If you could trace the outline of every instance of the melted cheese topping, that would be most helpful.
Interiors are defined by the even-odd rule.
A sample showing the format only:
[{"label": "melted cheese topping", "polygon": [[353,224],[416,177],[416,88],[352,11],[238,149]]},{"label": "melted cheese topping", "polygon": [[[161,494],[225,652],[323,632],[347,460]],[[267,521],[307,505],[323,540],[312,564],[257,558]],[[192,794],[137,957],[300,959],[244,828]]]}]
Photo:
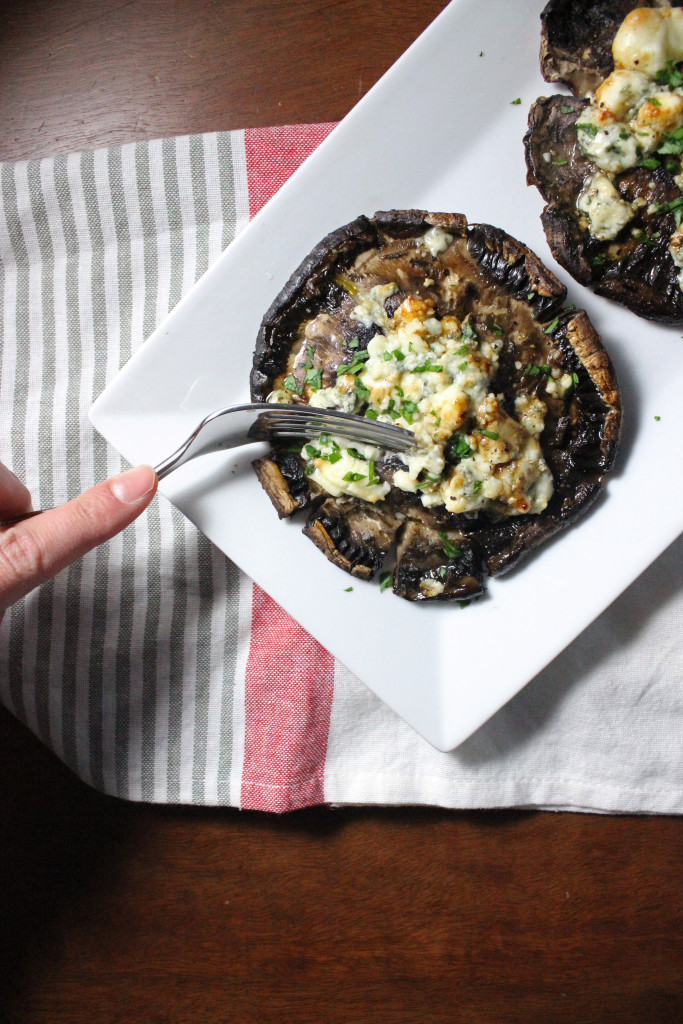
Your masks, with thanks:
[{"label": "melted cheese topping", "polygon": [[588,217],[590,235],[600,240],[612,240],[633,217],[634,211],[631,204],[623,200],[607,174],[597,171],[586,180],[577,201],[577,208]]},{"label": "melted cheese topping", "polygon": [[675,63],[682,59],[683,47],[683,10],[679,8],[637,8],[628,14],[621,25],[614,39],[612,50],[616,67],[642,71],[653,77],[671,61]]},{"label": "melted cheese topping", "polygon": [[[682,180],[680,161],[682,146],[679,137],[683,124],[683,88],[679,85],[681,76],[675,74],[675,65],[683,60],[683,8],[661,9],[638,8],[629,13],[618,30],[613,43],[614,70],[599,86],[588,108],[581,112],[575,123],[580,149],[598,170],[587,179],[577,201],[577,209],[583,216],[583,226],[599,241],[613,240],[635,215],[635,205],[625,201],[614,186],[614,176],[652,159],[655,167],[665,157],[680,188]],[[679,245],[672,238],[671,253],[675,262]],[[683,273],[679,279],[683,289]]]},{"label": "melted cheese topping", "polygon": [[[414,433],[420,446],[416,453],[401,456],[405,469],[394,471],[392,485],[407,492],[419,493],[425,507],[445,505],[450,512],[473,513],[492,507],[500,514],[514,515],[542,512],[553,493],[553,482],[538,440],[547,410],[543,402],[531,396],[517,403],[515,419],[502,408],[502,398],[490,392],[490,384],[497,371],[502,341],[478,338],[468,321],[460,322],[454,315],[436,319],[432,301],[409,296],[390,318],[383,301],[398,290],[395,284],[375,286],[359,301],[352,314],[355,319],[380,328],[354,372],[340,373],[334,386],[313,392],[310,405],[359,413],[365,408],[376,419],[405,427]],[[326,445],[305,446],[301,453],[307,460],[307,472],[325,491],[336,496],[346,493],[374,502],[387,495],[389,484],[376,479],[377,452],[345,448],[343,440],[333,439],[333,459]]]}]

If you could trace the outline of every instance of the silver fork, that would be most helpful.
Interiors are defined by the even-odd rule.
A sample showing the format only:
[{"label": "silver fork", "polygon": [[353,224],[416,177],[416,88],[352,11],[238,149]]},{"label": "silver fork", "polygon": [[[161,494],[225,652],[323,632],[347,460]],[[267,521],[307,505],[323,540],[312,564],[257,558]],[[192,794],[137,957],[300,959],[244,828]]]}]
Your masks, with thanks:
[{"label": "silver fork", "polygon": [[335,410],[319,409],[304,405],[266,404],[260,403],[225,408],[216,411],[204,418],[181,446],[155,468],[159,481],[174,470],[198,456],[242,446],[257,441],[275,441],[298,437],[303,441],[323,433],[335,434],[352,442],[369,444],[388,451],[406,452],[415,447],[415,437],[411,432],[399,427]]},{"label": "silver fork", "polygon": [[[335,434],[352,442],[369,444],[389,451],[406,452],[416,448],[415,435],[403,428],[335,410],[323,410],[304,405],[286,405],[260,403],[223,408],[205,417],[181,446],[155,468],[159,481],[184,464],[199,456],[242,446],[259,441],[274,441],[299,438],[302,442],[323,433]],[[0,521],[0,528],[13,525],[39,514],[46,509],[41,509]]]}]

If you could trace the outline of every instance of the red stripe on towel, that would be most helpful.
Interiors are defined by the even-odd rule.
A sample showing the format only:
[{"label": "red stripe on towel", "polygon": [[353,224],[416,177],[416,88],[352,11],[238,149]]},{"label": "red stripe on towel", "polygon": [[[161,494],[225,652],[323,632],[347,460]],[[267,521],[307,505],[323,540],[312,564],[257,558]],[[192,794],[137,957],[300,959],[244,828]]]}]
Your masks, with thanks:
[{"label": "red stripe on towel", "polygon": [[245,130],[245,144],[250,216],[254,216],[327,136],[335,126],[334,122],[321,124],[273,127]]},{"label": "red stripe on towel", "polygon": [[[260,588],[254,584],[251,641],[245,676],[245,741],[241,802],[244,808],[282,812],[324,802],[324,773],[334,681],[334,658]],[[255,129],[244,131],[250,216],[254,216],[330,132],[334,124]]]},{"label": "red stripe on towel", "polygon": [[246,809],[282,812],[324,802],[324,772],[334,680],[334,658],[260,588],[253,585],[252,634],[245,679],[245,747],[241,794],[241,805]]}]

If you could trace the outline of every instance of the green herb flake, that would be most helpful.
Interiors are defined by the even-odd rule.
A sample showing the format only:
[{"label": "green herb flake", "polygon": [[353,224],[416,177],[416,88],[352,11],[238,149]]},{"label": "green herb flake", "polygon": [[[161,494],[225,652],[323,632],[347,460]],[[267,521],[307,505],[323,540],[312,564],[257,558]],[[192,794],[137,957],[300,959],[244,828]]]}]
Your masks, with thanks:
[{"label": "green herb flake", "polygon": [[354,384],[354,392],[359,400],[359,401],[363,402],[367,401],[370,395],[370,390],[360,381],[356,380]]},{"label": "green herb flake", "polygon": [[462,337],[467,338],[471,340],[478,340],[478,336],[470,324],[469,321],[465,321],[462,326],[461,331]]},{"label": "green herb flake", "polygon": [[520,105],[521,103],[521,97],[519,97],[511,101],[511,105]]},{"label": "green herb flake", "polygon": [[392,354],[396,360],[401,361],[405,359],[405,355],[399,348],[392,350]]},{"label": "green herb flake", "polygon": [[417,411],[417,404],[409,400],[405,400],[401,408],[401,414],[408,424],[412,424],[414,415]]},{"label": "green herb flake", "polygon": [[458,365],[457,368],[461,372],[466,370],[467,369],[469,365],[468,361],[466,361]]},{"label": "green herb flake", "polygon": [[469,355],[470,351],[469,345],[465,344],[460,347],[460,348],[456,350],[455,355],[460,356]]},{"label": "green herb flake", "polygon": [[483,485],[483,480],[475,480],[473,486],[473,494],[478,494],[481,492]]},{"label": "green herb flake", "polygon": [[380,573],[379,580],[379,589],[381,593],[388,589],[392,588],[394,580],[393,573],[389,571]]},{"label": "green herb flake", "polygon": [[311,368],[306,371],[305,383],[308,384],[313,391],[321,390],[322,384],[322,369],[313,369]]},{"label": "green herb flake", "polygon": [[566,165],[568,164],[568,160],[563,158],[561,159],[556,159],[552,161],[554,167],[561,167]]},{"label": "green herb flake", "polygon": [[303,395],[303,385],[298,383],[293,374],[289,374],[283,381],[283,385],[286,390],[299,395]]},{"label": "green herb flake", "polygon": [[559,322],[559,318],[557,316],[548,326],[548,327],[544,329],[544,333],[548,334],[552,334],[552,333],[557,327]]},{"label": "green herb flake", "polygon": [[563,114],[570,114],[575,112],[575,108],[573,106],[565,105],[561,105],[560,109]]},{"label": "green herb flake", "polygon": [[373,420],[378,420],[378,414],[376,410],[369,408],[365,412],[365,418]]},{"label": "green herb flake", "polygon": [[366,461],[366,457],[355,448],[354,447],[350,447],[346,449],[349,454],[354,458],[364,461]]},{"label": "green herb flake", "polygon": [[456,432],[450,437],[445,446],[444,450],[444,454],[447,461],[453,463],[465,458],[469,458],[474,455],[474,451],[467,442],[465,438],[462,434]]},{"label": "green herb flake", "polygon": [[347,347],[351,349],[357,349],[359,345],[359,339],[358,337],[354,337],[348,342],[348,346]]},{"label": "green herb flake", "polygon": [[451,560],[456,559],[462,556],[462,550],[456,547],[448,538],[445,532],[441,531],[440,530],[439,535],[442,541],[444,554]]},{"label": "green herb flake", "polygon": [[414,368],[409,372],[414,373],[441,372],[443,372],[443,366],[439,365],[433,364],[428,361],[424,364],[420,366]]},{"label": "green herb flake", "polygon": [[663,85],[667,85],[674,89],[683,86],[683,76],[673,60],[668,60],[665,68],[658,70],[655,75],[656,80]]},{"label": "green herb flake", "polygon": [[343,480],[346,482],[357,482],[364,479],[363,474],[350,471],[344,475]]},{"label": "green herb flake", "polygon": [[368,481],[369,485],[380,484],[382,480],[375,474],[375,463],[373,460],[369,460],[368,465]]},{"label": "green herb flake", "polygon": [[662,418],[658,415],[655,415],[654,417],[655,421],[659,422],[661,419]]},{"label": "green herb flake", "polygon": [[578,131],[582,131],[591,138],[595,138],[598,133],[598,129],[595,125],[588,123],[578,123],[573,126],[574,130]]},{"label": "green herb flake", "polygon": [[339,461],[342,457],[341,451],[332,451],[328,456],[323,456],[330,464],[334,464]]},{"label": "green herb flake", "polygon": [[351,586],[346,588],[345,588],[344,592],[351,592],[353,591],[353,587]]},{"label": "green herb flake", "polygon": [[310,444],[305,444],[305,450],[308,456],[312,459],[321,457],[321,451]]},{"label": "green herb flake", "polygon": [[480,433],[484,436],[490,439],[495,441],[499,440],[500,435],[497,432],[488,430],[480,427]]}]

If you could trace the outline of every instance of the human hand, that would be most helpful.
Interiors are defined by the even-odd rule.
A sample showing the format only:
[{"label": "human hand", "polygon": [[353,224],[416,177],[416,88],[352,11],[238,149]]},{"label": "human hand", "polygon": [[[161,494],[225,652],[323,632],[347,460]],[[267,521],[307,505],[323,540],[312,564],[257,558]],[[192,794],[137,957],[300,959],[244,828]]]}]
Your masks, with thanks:
[{"label": "human hand", "polygon": [[[47,510],[41,514],[0,530],[0,619],[8,607],[38,585],[54,577],[58,572],[93,548],[109,539],[128,525],[149,505],[157,489],[157,479],[153,467],[142,465],[101,483],[60,507]],[[0,520],[10,519],[32,510],[31,496],[24,484],[0,462]]]}]

